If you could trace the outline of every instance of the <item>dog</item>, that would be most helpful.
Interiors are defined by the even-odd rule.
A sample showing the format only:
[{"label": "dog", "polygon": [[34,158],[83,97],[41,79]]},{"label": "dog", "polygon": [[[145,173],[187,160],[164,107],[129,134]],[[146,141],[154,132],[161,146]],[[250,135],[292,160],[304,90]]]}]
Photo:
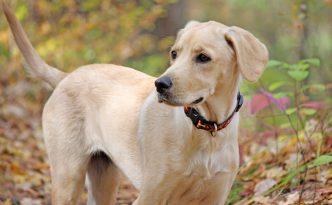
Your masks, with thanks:
[{"label": "dog", "polygon": [[268,52],[264,44],[246,30],[235,26],[230,27],[214,21],[204,22],[190,21],[178,34],[170,53],[170,67],[157,79],[130,68],[108,64],[97,64],[83,66],[68,74],[48,65],[39,56],[29,41],[22,27],[9,7],[2,1],[3,9],[16,42],[26,62],[28,71],[52,86],[54,90],[44,107],[42,117],[44,139],[50,165],[52,186],[52,204],[61,205],[76,204],[86,181],[88,189],[88,204],[115,204],[120,175],[124,174],[140,192],[139,196],[133,204],[138,205],[220,205],[225,203],[239,166],[238,133],[239,116],[238,112],[243,102],[243,98],[239,91],[239,86],[242,78],[252,82],[257,81],[264,70],[268,60]]}]

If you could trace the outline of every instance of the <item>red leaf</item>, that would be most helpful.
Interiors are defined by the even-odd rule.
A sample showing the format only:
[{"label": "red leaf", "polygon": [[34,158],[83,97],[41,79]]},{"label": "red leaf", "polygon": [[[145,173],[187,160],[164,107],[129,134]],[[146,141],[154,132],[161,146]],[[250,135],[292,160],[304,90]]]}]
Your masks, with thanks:
[{"label": "red leaf", "polygon": [[320,101],[309,101],[311,102],[306,102],[302,104],[302,106],[308,108],[317,109],[317,110],[323,107],[324,107],[324,102]]},{"label": "red leaf", "polygon": [[265,95],[261,94],[256,94],[258,95],[254,95],[252,99],[250,100],[248,106],[249,104],[249,110],[251,114],[254,114],[265,108],[269,105],[269,101],[268,99]]},{"label": "red leaf", "polygon": [[261,92],[263,95],[267,97],[269,102],[277,106],[277,108],[281,111],[285,111],[287,108],[290,102],[289,98],[287,97],[286,96],[279,99],[276,99],[273,95],[273,94],[262,89]]}]

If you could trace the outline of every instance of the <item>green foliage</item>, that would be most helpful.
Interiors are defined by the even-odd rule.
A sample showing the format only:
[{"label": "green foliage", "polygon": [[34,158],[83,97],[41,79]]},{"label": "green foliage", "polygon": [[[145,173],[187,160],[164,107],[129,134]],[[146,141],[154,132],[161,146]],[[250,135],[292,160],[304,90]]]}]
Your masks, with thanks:
[{"label": "green foliage", "polygon": [[[306,59],[302,60],[297,63],[293,64],[284,63],[279,61],[273,60],[272,60],[268,63],[267,68],[276,68],[274,67],[285,69],[289,70],[287,72],[289,76],[297,81],[301,81],[306,79],[309,75],[309,71],[307,70],[311,67],[310,66],[320,67],[320,63],[319,59],[313,58],[310,59]],[[285,83],[283,82],[276,82],[278,86],[276,87],[279,87]],[[273,89],[275,86],[276,85],[273,86],[271,85]]]},{"label": "green foliage", "polygon": [[[272,92],[274,97],[279,98],[286,96],[288,96],[291,101],[293,107],[288,108],[285,112],[286,116],[287,115],[297,114],[299,120],[304,120],[300,117],[310,116],[316,113],[316,110],[304,107],[300,105],[310,100],[306,99],[310,96],[305,96],[305,92],[310,92],[313,90],[314,92],[321,91],[325,91],[325,86],[321,84],[308,84],[304,81],[309,77],[310,69],[314,68],[318,68],[320,65],[320,60],[316,58],[310,58],[301,60],[294,64],[290,64],[276,60],[272,60],[268,63],[267,68],[270,69],[276,69],[287,74],[291,81],[280,80],[274,81],[269,80],[268,90]],[[284,92],[287,90],[294,90],[291,92]]]},{"label": "green foliage", "polygon": [[233,204],[238,201],[241,200],[241,196],[240,195],[241,191],[243,191],[243,187],[241,183],[237,180],[235,180],[235,182],[233,184],[232,189],[228,197],[226,204]]},{"label": "green foliage", "polygon": [[[271,200],[266,204],[272,203],[271,196],[277,193],[298,192],[300,201],[304,188],[311,182],[307,179],[308,173],[317,173],[317,170],[329,170],[329,166],[332,162],[332,157],[329,149],[327,143],[330,139],[332,123],[331,124],[332,114],[331,99],[328,93],[330,88],[328,84],[310,82],[308,79],[311,74],[320,70],[321,64],[319,59],[315,58],[310,58],[301,60],[292,64],[275,60],[270,60],[267,66],[267,71],[260,81],[259,86],[260,93],[252,96],[261,95],[265,96],[269,104],[267,107],[261,106],[257,114],[257,130],[263,133],[273,135],[275,145],[273,154],[274,162],[266,161],[273,166],[262,168],[261,162],[255,162],[253,157],[248,165],[244,165],[244,171],[240,171],[240,175],[242,180],[244,193],[249,193],[245,203],[250,204],[259,201],[261,196],[266,200]],[[254,188],[248,189],[245,180],[254,178],[258,173],[262,174],[257,167],[261,169],[268,169],[264,172],[275,173],[274,170],[285,171],[276,178],[271,179],[266,176],[262,177],[261,182],[268,179],[274,181],[275,185],[271,188],[266,189],[260,196],[253,196],[250,192]],[[297,156],[291,163],[276,159],[284,158],[285,153],[291,153]],[[253,97],[249,104],[262,104],[262,97],[255,101]],[[262,152],[260,160],[266,157]],[[287,166],[286,170],[282,169],[281,166]],[[234,187],[234,193],[238,188]]]},{"label": "green foliage", "polygon": [[[170,37],[166,36],[159,38],[151,34],[155,27],[156,21],[165,15],[167,7],[175,0],[143,1],[139,3],[135,1],[78,1],[72,0],[55,2],[49,1],[30,1],[16,0],[15,12],[27,32],[30,39],[42,58],[52,65],[66,71],[70,71],[82,65],[93,63],[109,63],[132,66],[138,65],[139,70],[157,75],[166,69],[168,61],[164,56],[172,42]],[[10,49],[16,50],[16,48],[10,48],[8,44],[9,34],[5,21],[0,21],[0,51],[6,55],[0,57],[1,64],[8,65]],[[20,61],[12,65],[16,68],[20,69]],[[14,51],[14,57],[20,56],[18,52]]]},{"label": "green foliage", "polygon": [[312,168],[327,164],[332,162],[332,155],[323,155],[316,158],[316,159],[309,163],[308,164],[307,166],[310,168]]}]

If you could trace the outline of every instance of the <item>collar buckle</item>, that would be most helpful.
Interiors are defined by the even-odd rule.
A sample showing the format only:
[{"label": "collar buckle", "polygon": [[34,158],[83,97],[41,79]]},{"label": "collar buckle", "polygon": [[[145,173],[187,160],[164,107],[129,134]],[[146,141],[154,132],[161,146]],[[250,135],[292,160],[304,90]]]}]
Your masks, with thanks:
[{"label": "collar buckle", "polygon": [[214,124],[213,122],[214,130],[210,132],[212,137],[215,137],[218,130],[218,126],[215,122]]}]

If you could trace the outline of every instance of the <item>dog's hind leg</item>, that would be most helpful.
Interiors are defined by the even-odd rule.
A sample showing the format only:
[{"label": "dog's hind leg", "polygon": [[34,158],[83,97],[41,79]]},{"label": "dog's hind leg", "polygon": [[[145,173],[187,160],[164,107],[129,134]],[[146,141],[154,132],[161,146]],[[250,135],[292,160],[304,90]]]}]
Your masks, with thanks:
[{"label": "dog's hind leg", "polygon": [[119,169],[115,166],[111,160],[105,153],[101,152],[96,152],[91,158],[90,162],[88,166],[88,205],[114,205],[116,202],[116,196],[120,179],[120,173]]},{"label": "dog's hind leg", "polygon": [[[44,127],[49,128],[45,132],[45,142],[47,149],[51,170],[52,192],[52,204],[57,205],[76,205],[80,195],[84,189],[85,177],[90,157],[86,150],[82,148],[82,142],[78,139],[82,139],[82,135],[81,129],[78,125],[79,123],[73,124],[75,123],[69,124],[73,127],[67,126],[63,126],[66,128],[58,128],[51,126],[47,123],[44,123]],[[69,127],[73,129],[68,129]]]},{"label": "dog's hind leg", "polygon": [[51,161],[51,169],[52,191],[52,204],[58,205],[76,205],[81,194],[84,188],[85,177],[87,164],[88,160],[76,160],[74,163],[68,162],[72,159],[68,158],[62,160],[55,163]]},{"label": "dog's hind leg", "polygon": [[81,194],[84,188],[85,178],[87,167],[89,160],[89,156],[83,157],[82,155],[78,157],[69,153],[65,155],[56,155],[52,153],[49,158],[50,158],[51,171],[52,189],[52,204],[57,205],[76,205]]},{"label": "dog's hind leg", "polygon": [[43,129],[44,139],[51,169],[52,193],[52,205],[76,205],[79,198],[84,188],[85,180],[87,169],[91,155],[90,147],[87,141],[85,130],[85,121],[82,112],[82,108],[74,104],[71,99],[56,90],[53,94],[44,108],[43,115]]}]

